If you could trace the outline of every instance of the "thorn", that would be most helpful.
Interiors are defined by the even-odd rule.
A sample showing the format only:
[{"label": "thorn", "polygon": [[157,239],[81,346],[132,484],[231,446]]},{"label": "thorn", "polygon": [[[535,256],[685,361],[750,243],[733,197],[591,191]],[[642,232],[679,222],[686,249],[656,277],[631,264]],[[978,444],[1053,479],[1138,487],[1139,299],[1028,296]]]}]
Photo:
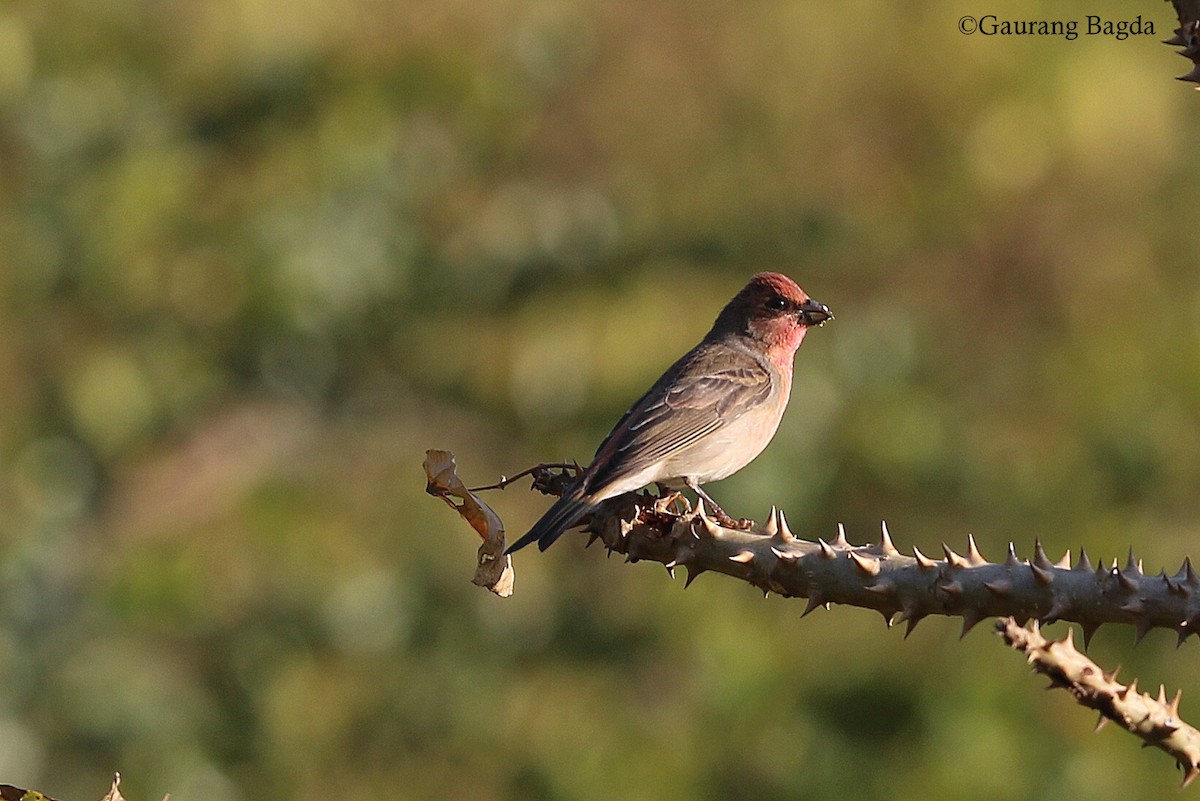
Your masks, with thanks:
[{"label": "thorn", "polygon": [[1142,574],[1142,563],[1140,559],[1135,559],[1131,545],[1128,552],[1127,563],[1125,569],[1126,572],[1133,575],[1138,576]]},{"label": "thorn", "polygon": [[946,561],[951,566],[957,568],[967,567],[968,563],[966,559],[956,553],[947,545],[943,541],[942,546]]},{"label": "thorn", "polygon": [[1190,557],[1185,557],[1180,569],[1175,578],[1185,580],[1189,586],[1193,587],[1200,586],[1200,580],[1192,566]]},{"label": "thorn", "polygon": [[978,566],[987,564],[987,560],[982,555],[972,534],[968,534],[967,561],[973,566]]},{"label": "thorn", "polygon": [[1053,581],[1053,574],[1048,570],[1035,564],[1030,563],[1029,567],[1035,580],[1040,584],[1048,587]]},{"label": "thorn", "polygon": [[1169,40],[1162,40],[1163,44],[1174,47],[1183,47],[1187,45],[1187,41],[1183,39],[1181,29],[1176,29],[1175,33]]},{"label": "thorn", "polygon": [[720,531],[717,525],[711,518],[703,514],[703,499],[698,501],[697,513],[707,536],[713,539],[718,539],[720,535]]},{"label": "thorn", "polygon": [[1122,696],[1123,699],[1128,693],[1133,693],[1135,697],[1138,695],[1138,679],[1135,677],[1125,689],[1125,692]]},{"label": "thorn", "polygon": [[960,639],[964,638],[968,632],[982,620],[984,615],[973,608],[969,608],[963,611],[963,622],[960,634]]},{"label": "thorn", "polygon": [[885,596],[895,595],[897,591],[894,583],[888,579],[883,579],[867,587],[867,590],[878,595]]},{"label": "thorn", "polygon": [[1167,576],[1163,571],[1161,578],[1167,590],[1170,594],[1185,598],[1189,597],[1192,592],[1191,587],[1180,581],[1175,580]]},{"label": "thorn", "polygon": [[866,575],[872,576],[877,575],[880,571],[880,565],[878,560],[872,557],[864,556],[858,552],[853,550],[848,552],[848,556],[855,564],[859,571]]},{"label": "thorn", "polygon": [[1068,628],[1065,636],[1061,640],[1055,641],[1063,646],[1068,652],[1077,652],[1074,643],[1074,628]]},{"label": "thorn", "polygon": [[1038,538],[1035,542],[1034,557],[1031,564],[1044,570],[1048,570],[1054,566],[1047,557],[1044,549]]},{"label": "thorn", "polygon": [[1093,636],[1100,626],[1101,624],[1090,621],[1080,623],[1083,635],[1085,648],[1089,647]]},{"label": "thorn", "polygon": [[878,610],[883,617],[884,618],[885,626],[890,629],[894,623],[895,611]]},{"label": "thorn", "polygon": [[1093,567],[1089,557],[1088,556],[1085,549],[1081,546],[1079,560],[1075,569],[1081,571],[1092,571]]},{"label": "thorn", "polygon": [[1015,567],[1021,565],[1021,560],[1017,557],[1014,544],[1010,541],[1008,544],[1008,548],[1006,558],[1004,563],[1006,567]]},{"label": "thorn", "polygon": [[590,548],[593,543],[600,539],[600,534],[594,531],[590,531],[588,540],[585,545],[585,549]]},{"label": "thorn", "polygon": [[1115,683],[1117,677],[1122,667],[1118,665],[1117,667],[1110,671],[1102,671],[1102,677],[1106,682]]},{"label": "thorn", "polygon": [[1161,682],[1156,699],[1158,704],[1165,707],[1167,703],[1165,687]]},{"label": "thorn", "polygon": [[753,551],[749,550],[743,550],[732,556],[728,557],[730,561],[746,564],[754,561],[755,555]]},{"label": "thorn", "polygon": [[993,582],[983,582],[983,586],[994,595],[1002,598],[1012,594],[1012,583],[1006,580]]},{"label": "thorn", "polygon": [[1168,713],[1173,717],[1178,717],[1180,704],[1182,696],[1182,691],[1180,688],[1168,705]]},{"label": "thorn", "polygon": [[925,556],[915,545],[913,549],[915,559],[920,569],[928,569],[936,566],[936,561]]},{"label": "thorn", "polygon": [[1179,626],[1177,630],[1177,641],[1176,648],[1181,647],[1190,635],[1191,636],[1195,632],[1191,629],[1187,627],[1187,622],[1183,621]]},{"label": "thorn", "polygon": [[703,497],[698,497],[695,509],[695,515],[702,519],[707,519],[708,516]]},{"label": "thorn", "polygon": [[1104,713],[1100,713],[1096,724],[1093,730],[1093,734],[1102,730],[1111,720],[1102,714]]},{"label": "thorn", "polygon": [[1200,773],[1200,764],[1194,764],[1185,769],[1185,775],[1182,782],[1181,789],[1186,788]]},{"label": "thorn", "polygon": [[790,551],[781,550],[772,546],[770,550],[782,562],[789,564],[794,563],[800,559],[800,554]]},{"label": "thorn", "polygon": [[832,559],[836,558],[836,553],[830,545],[821,538],[818,537],[818,544],[822,558],[828,559]]},{"label": "thorn", "polygon": [[1070,602],[1066,598],[1056,596],[1050,609],[1043,619],[1043,623],[1051,623],[1061,619],[1070,610]]},{"label": "thorn", "polygon": [[904,637],[906,640],[916,627],[927,615],[927,613],[914,609],[910,610],[905,610],[902,614],[901,619],[907,622]]},{"label": "thorn", "polygon": [[1141,641],[1152,627],[1152,623],[1144,617],[1138,619],[1135,628],[1135,646],[1141,642]]},{"label": "thorn", "polygon": [[672,560],[664,565],[667,572],[671,579],[675,578],[674,570],[677,565],[676,561]]},{"label": "thorn", "polygon": [[[1200,83],[1200,66],[1197,67],[1185,75],[1177,77],[1176,79],[1182,81]],[[1186,781],[1190,781],[1189,777]]]},{"label": "thorn", "polygon": [[786,517],[781,508],[778,513],[779,535],[780,539],[785,542],[789,542],[795,539],[794,535],[787,524]]},{"label": "thorn", "polygon": [[963,593],[963,586],[961,582],[957,581],[951,581],[939,584],[936,586],[947,594],[957,599],[961,597]]},{"label": "thorn", "polygon": [[1064,554],[1054,565],[1056,567],[1069,570],[1071,569],[1070,550],[1068,549]]},{"label": "thorn", "polygon": [[767,535],[773,537],[778,534],[778,522],[777,518],[778,510],[773,504],[770,509],[764,530]]},{"label": "thorn", "polygon": [[1121,587],[1128,592],[1134,592],[1138,589],[1139,584],[1136,580],[1120,570],[1121,569],[1115,567],[1111,569],[1114,576],[1115,575]]},{"label": "thorn", "polygon": [[884,557],[896,556],[900,554],[893,542],[887,527],[886,521],[881,521],[881,539],[879,548]]},{"label": "thorn", "polygon": [[824,605],[821,594],[815,591],[811,596],[808,597],[806,606],[800,617],[805,617],[819,607]]},{"label": "thorn", "polygon": [[690,564],[686,565],[687,577],[686,577],[684,589],[687,589],[697,577],[707,570],[701,567],[696,567]]},{"label": "thorn", "polygon": [[838,525],[838,535],[833,544],[837,548],[849,548],[850,546],[846,537],[845,529],[843,524],[839,522]]},{"label": "thorn", "polygon": [[1142,614],[1144,610],[1144,604],[1139,598],[1133,598],[1118,608],[1123,611],[1135,616]]}]

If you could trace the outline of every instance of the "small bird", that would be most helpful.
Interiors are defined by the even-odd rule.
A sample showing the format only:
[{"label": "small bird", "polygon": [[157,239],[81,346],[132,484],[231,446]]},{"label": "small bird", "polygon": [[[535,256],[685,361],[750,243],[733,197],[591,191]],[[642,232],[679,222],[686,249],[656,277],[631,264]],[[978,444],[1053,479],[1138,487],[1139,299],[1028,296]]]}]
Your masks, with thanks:
[{"label": "small bird", "polygon": [[809,329],[834,318],[827,306],[810,298],[792,279],[776,272],[757,273],[726,305],[703,340],[671,366],[625,414],[599,446],[591,464],[524,536],[505,551],[510,554],[537,540],[542,551],[605,500],[650,484],[688,487],[711,506],[720,521],[728,526],[733,521],[699,486],[732,475],[757,457],[774,437],[791,394],[794,356]]}]

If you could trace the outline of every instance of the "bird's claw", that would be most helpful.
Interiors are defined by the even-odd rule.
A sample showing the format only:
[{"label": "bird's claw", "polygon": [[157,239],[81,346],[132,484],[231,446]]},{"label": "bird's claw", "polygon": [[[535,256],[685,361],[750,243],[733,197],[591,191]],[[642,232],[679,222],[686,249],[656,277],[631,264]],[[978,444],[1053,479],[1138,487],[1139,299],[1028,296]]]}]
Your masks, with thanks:
[{"label": "bird's claw", "polygon": [[682,503],[686,503],[686,500],[680,491],[669,491],[654,499],[653,510],[659,513],[666,513],[671,511],[671,507]]}]

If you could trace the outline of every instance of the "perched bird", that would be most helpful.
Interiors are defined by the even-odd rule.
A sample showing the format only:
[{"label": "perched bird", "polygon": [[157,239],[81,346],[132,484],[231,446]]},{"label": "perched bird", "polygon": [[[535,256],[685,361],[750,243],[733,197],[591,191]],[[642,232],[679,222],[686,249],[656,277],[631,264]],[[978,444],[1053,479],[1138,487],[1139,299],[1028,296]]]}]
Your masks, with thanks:
[{"label": "perched bird", "polygon": [[762,452],[776,432],[790,397],[794,356],[809,328],[834,318],[827,306],[810,298],[794,281],[780,273],[758,273],[728,302],[703,340],[671,366],[621,419],[601,444],[591,464],[524,536],[506,550],[508,554],[536,541],[542,551],[603,501],[653,483],[670,486],[687,486],[707,501],[723,524],[732,521],[699,485],[727,477],[748,464]]}]

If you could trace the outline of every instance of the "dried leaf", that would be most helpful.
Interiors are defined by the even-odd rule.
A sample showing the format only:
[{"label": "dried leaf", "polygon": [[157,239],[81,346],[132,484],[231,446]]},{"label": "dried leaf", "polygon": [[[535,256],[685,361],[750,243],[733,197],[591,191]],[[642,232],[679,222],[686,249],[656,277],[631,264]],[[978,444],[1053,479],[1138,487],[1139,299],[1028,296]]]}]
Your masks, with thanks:
[{"label": "dried leaf", "polygon": [[454,454],[448,451],[427,450],[424,466],[427,477],[427,492],[442,499],[453,508],[473,527],[483,540],[478,552],[477,568],[473,582],[502,597],[512,595],[515,576],[510,557],[504,554],[506,543],[503,523],[497,514],[474,493],[470,492],[458,475]]},{"label": "dried leaf", "polygon": [[125,800],[119,791],[120,778],[120,773],[119,772],[114,775],[113,783],[109,791],[101,801],[125,801]]}]

